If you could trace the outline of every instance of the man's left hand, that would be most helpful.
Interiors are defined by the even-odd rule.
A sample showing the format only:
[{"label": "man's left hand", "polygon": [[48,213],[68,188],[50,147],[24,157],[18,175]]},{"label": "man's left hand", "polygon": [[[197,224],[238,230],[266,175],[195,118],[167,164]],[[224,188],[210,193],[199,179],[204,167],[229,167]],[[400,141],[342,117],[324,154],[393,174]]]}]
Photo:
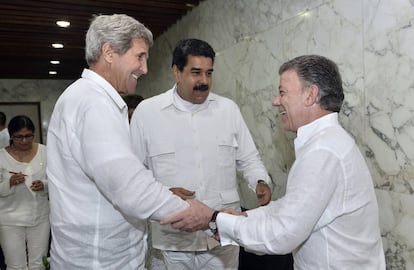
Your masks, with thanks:
[{"label": "man's left hand", "polygon": [[256,193],[258,201],[259,206],[263,206],[268,204],[270,202],[271,198],[271,191],[269,186],[263,180],[259,180],[256,187]]}]

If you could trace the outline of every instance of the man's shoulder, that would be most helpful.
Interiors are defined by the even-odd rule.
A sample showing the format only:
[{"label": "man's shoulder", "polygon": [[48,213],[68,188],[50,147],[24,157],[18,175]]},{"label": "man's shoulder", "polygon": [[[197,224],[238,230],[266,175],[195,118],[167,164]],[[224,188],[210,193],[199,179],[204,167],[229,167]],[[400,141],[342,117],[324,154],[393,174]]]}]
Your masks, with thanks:
[{"label": "man's shoulder", "polygon": [[335,155],[335,156],[342,157],[351,151],[356,146],[355,141],[351,135],[340,125],[333,125],[325,128],[321,130],[313,135],[309,144],[310,149],[317,150],[328,151]]},{"label": "man's shoulder", "polygon": [[234,100],[225,96],[210,92],[210,100],[215,101],[220,105],[229,107],[238,108],[240,108],[239,107]]},{"label": "man's shoulder", "polygon": [[96,98],[98,92],[95,90],[99,88],[89,80],[82,78],[80,78],[78,79],[72,83],[65,89],[60,97],[60,99],[74,99],[78,101],[83,100]]},{"label": "man's shoulder", "polygon": [[138,105],[137,109],[141,110],[151,110],[158,109],[171,101],[172,97],[171,89],[167,91],[162,93],[145,99]]}]

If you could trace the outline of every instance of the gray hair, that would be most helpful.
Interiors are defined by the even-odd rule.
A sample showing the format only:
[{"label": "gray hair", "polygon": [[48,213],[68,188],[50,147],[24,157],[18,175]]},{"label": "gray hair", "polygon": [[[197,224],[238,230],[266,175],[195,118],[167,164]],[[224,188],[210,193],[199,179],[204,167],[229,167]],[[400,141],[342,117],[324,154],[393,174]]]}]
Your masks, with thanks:
[{"label": "gray hair", "polygon": [[90,66],[98,62],[101,55],[102,46],[106,43],[110,44],[116,53],[123,54],[131,48],[133,39],[142,38],[147,42],[150,48],[153,44],[153,36],[150,30],[137,20],[125,14],[114,14],[112,15],[100,15],[93,18],[86,35],[85,44],[86,44],[85,51],[85,58],[88,65]]},{"label": "gray hair", "polygon": [[316,85],[319,89],[318,96],[319,103],[322,108],[334,112],[339,112],[341,108],[344,98],[341,75],[340,74],[337,65],[331,60],[322,56],[316,55],[304,55],[295,58],[283,64],[279,70],[279,75],[288,70],[295,70],[298,76],[302,82],[302,86],[305,87],[312,85]]}]

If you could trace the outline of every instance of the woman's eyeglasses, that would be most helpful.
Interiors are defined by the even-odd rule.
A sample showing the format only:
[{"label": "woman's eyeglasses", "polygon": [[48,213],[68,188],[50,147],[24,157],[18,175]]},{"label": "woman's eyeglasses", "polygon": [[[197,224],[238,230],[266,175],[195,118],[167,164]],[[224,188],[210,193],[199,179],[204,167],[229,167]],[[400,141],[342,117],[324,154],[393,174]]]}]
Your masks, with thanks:
[{"label": "woman's eyeglasses", "polygon": [[12,138],[17,141],[23,141],[24,139],[28,140],[32,140],[34,138],[34,134],[29,134],[25,135],[13,135]]}]

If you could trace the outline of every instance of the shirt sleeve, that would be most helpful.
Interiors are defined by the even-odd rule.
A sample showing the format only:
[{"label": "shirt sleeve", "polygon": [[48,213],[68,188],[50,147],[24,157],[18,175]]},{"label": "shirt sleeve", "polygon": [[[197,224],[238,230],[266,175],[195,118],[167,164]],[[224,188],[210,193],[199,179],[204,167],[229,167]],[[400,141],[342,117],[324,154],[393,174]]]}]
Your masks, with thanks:
[{"label": "shirt sleeve", "polygon": [[296,161],[292,168],[288,181],[286,195],[280,199],[272,202],[268,205],[247,211],[248,217],[231,215],[220,213],[217,218],[218,229],[222,245],[227,244],[233,241],[255,252],[270,254],[285,254],[293,251],[309,237],[313,231],[331,222],[329,213],[325,213],[327,207],[343,174],[340,167],[338,159],[328,151],[320,150],[309,153],[305,158]]},{"label": "shirt sleeve", "polygon": [[14,194],[15,188],[15,186],[14,186],[10,188],[10,177],[8,171],[7,173],[5,168],[0,168],[0,197],[4,197]]},{"label": "shirt sleeve", "polygon": [[78,137],[79,149],[80,153],[74,155],[88,176],[95,181],[96,186],[111,203],[124,214],[133,218],[144,219],[150,218],[157,220],[188,207],[187,203],[171,193],[168,189],[154,179],[152,173],[143,166],[137,156],[133,153],[129,134],[127,116],[123,119],[117,107],[111,106],[104,102],[96,103],[85,111],[84,118],[79,120],[78,127],[75,131]]},{"label": "shirt sleeve", "polygon": [[40,157],[42,165],[44,169],[44,178],[43,176],[40,180],[42,181],[43,185],[43,189],[42,193],[48,193],[48,181],[46,172],[47,156],[46,146],[42,144],[39,144],[40,149],[41,149],[40,153]]},{"label": "shirt sleeve", "polygon": [[137,116],[143,113],[140,109],[143,106],[139,107],[139,105],[135,110],[131,118],[130,126],[131,142],[133,151],[138,157],[143,164],[148,168],[148,163],[146,159],[147,153],[146,147],[145,146],[144,133],[145,129],[143,128],[142,117]]},{"label": "shirt sleeve", "polygon": [[237,138],[238,146],[236,154],[236,162],[238,171],[242,172],[244,178],[249,185],[251,189],[255,190],[258,180],[263,180],[269,185],[271,185],[271,181],[269,176],[263,164],[249,130],[245,122],[237,105],[235,105],[235,112],[232,114],[234,115],[237,132]]}]

